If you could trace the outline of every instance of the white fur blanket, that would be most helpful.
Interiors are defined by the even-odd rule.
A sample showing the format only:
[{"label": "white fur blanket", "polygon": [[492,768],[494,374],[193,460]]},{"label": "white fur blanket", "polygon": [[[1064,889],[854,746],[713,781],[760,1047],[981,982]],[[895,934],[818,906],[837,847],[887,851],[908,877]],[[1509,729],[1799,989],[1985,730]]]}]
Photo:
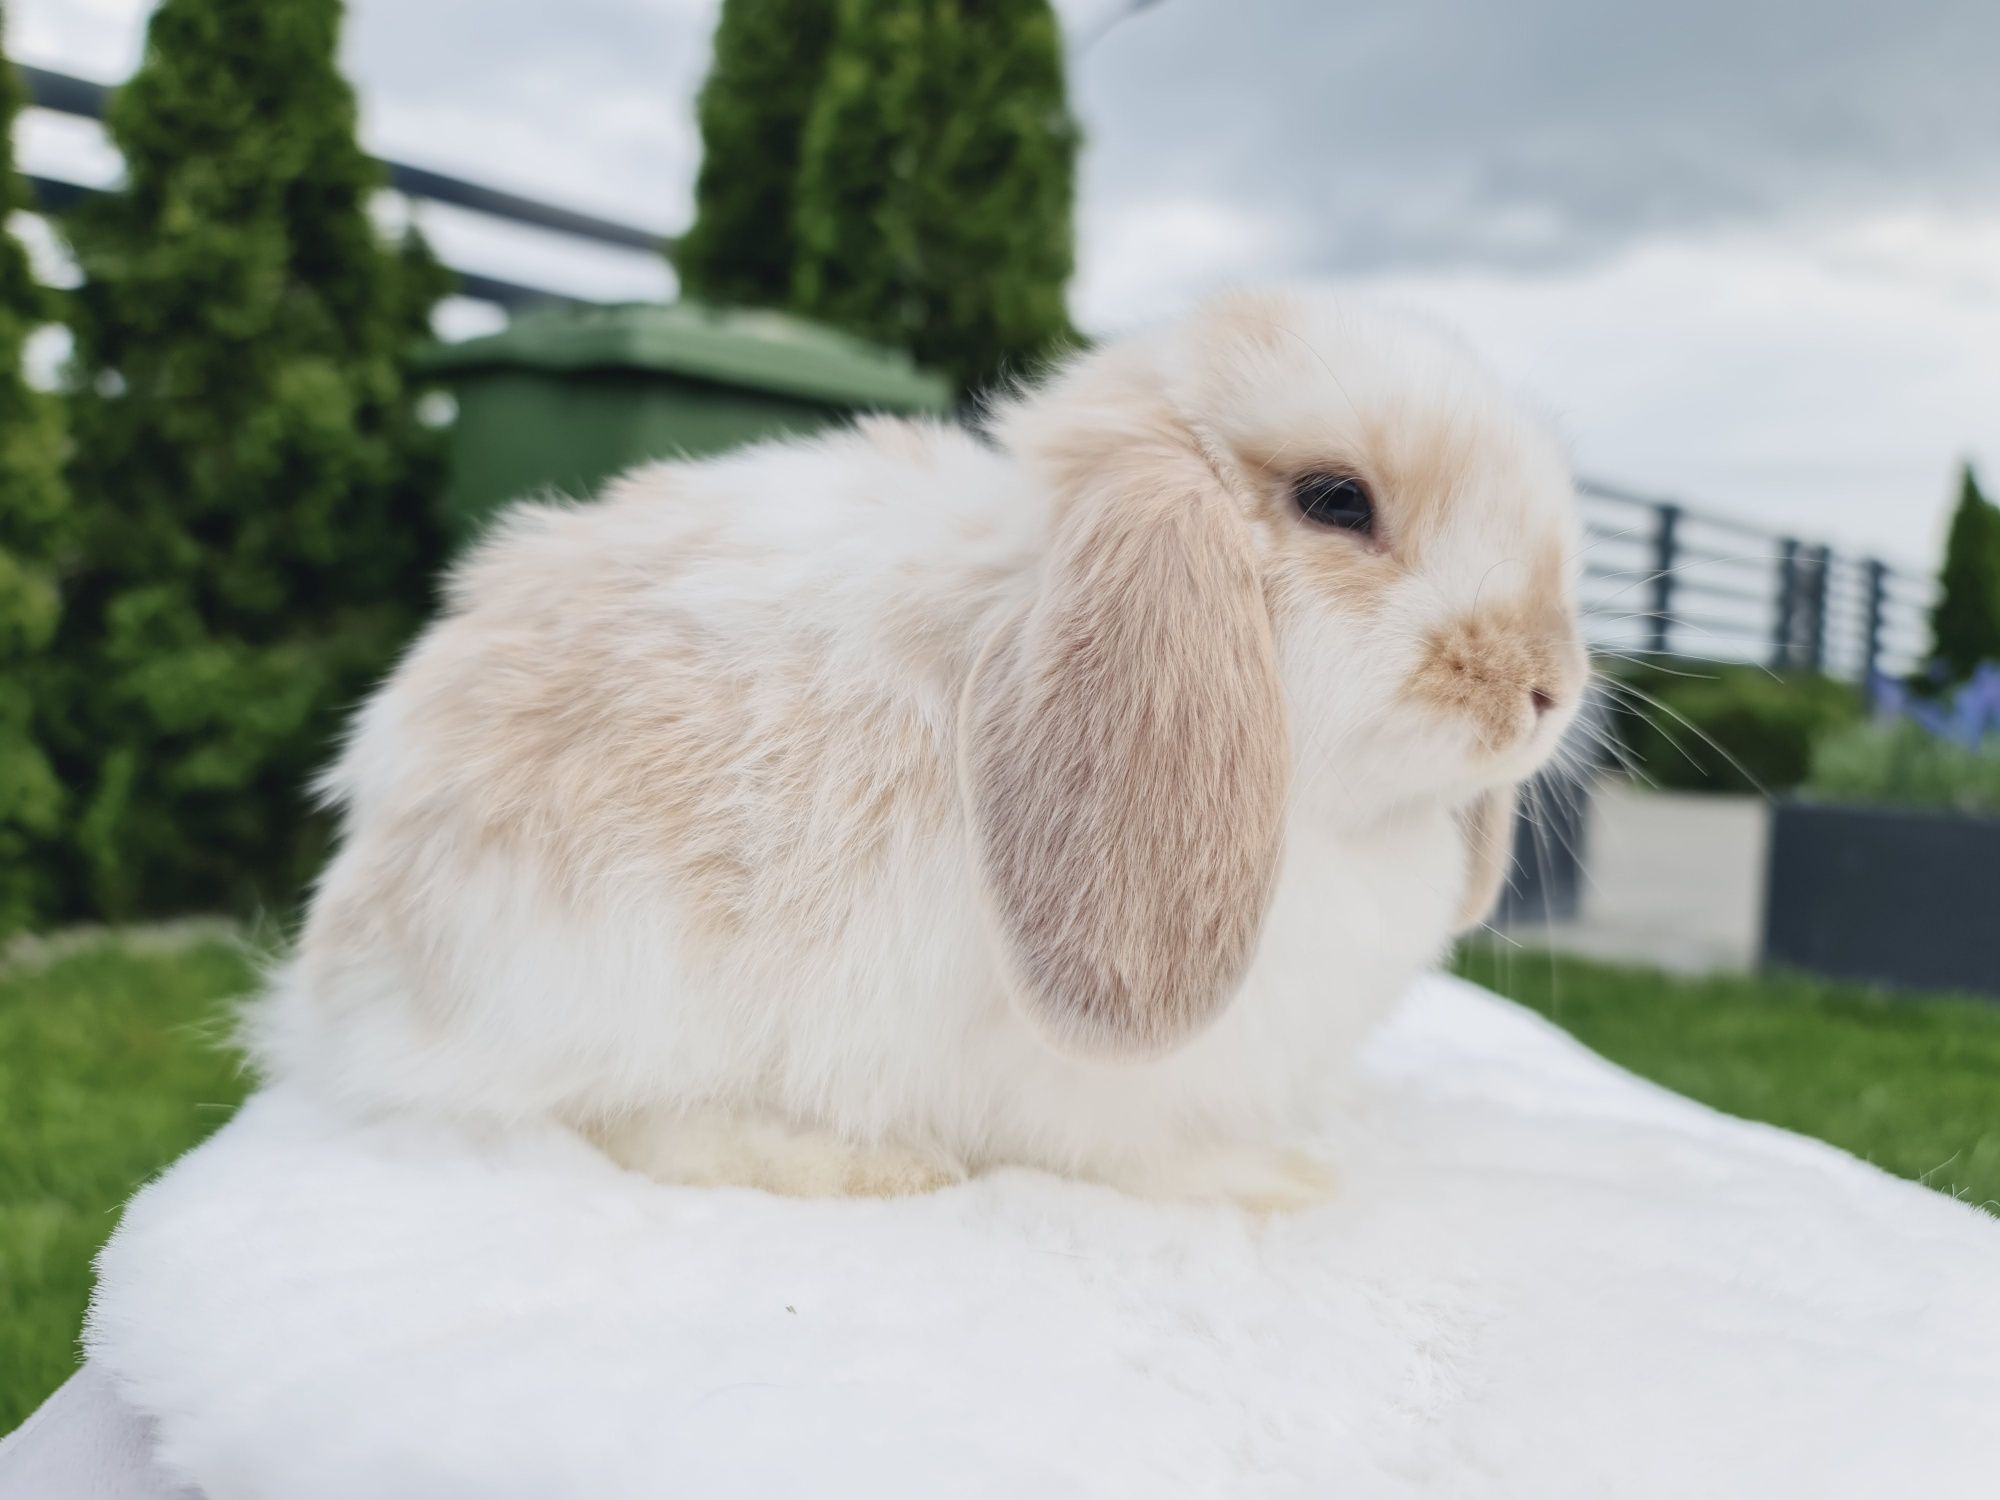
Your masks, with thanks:
[{"label": "white fur blanket", "polygon": [[652,1186],[552,1131],[478,1140],[408,1125],[337,1129],[303,1100],[269,1093],[138,1197],[106,1252],[89,1337],[94,1357],[159,1432],[161,1458],[213,1497],[324,1497],[1111,1496],[1814,1497],[1992,1495],[2000,1428],[2000,1223],[1813,1142],[1716,1115],[1610,1068],[1540,1021],[1471,987],[1426,981],[1373,1047],[1335,1205],[1263,1224],[1229,1210],[1163,1206],[1020,1171],[905,1202],[809,1202]]}]

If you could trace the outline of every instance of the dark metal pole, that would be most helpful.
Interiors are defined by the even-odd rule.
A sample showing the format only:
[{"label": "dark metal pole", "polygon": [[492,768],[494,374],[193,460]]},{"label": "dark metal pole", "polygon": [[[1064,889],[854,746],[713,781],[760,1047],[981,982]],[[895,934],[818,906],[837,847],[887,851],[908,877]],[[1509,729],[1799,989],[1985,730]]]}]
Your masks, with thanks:
[{"label": "dark metal pole", "polygon": [[1681,506],[1665,502],[1657,507],[1657,527],[1654,542],[1654,572],[1647,648],[1654,655],[1669,655],[1672,642],[1672,611]]},{"label": "dark metal pole", "polygon": [[1809,575],[1807,657],[1808,666],[1816,673],[1824,670],[1826,646],[1826,622],[1830,576],[1833,559],[1831,546],[1822,544],[1811,549],[1812,561]]},{"label": "dark metal pole", "polygon": [[1862,688],[1872,698],[1880,664],[1882,631],[1886,596],[1886,566],[1880,559],[1871,558],[1865,561],[1866,593],[1866,609],[1862,672]]},{"label": "dark metal pole", "polygon": [[1781,538],[1776,610],[1773,623],[1771,666],[1777,670],[1785,670],[1793,663],[1793,618],[1796,608],[1800,543],[1796,538]]}]

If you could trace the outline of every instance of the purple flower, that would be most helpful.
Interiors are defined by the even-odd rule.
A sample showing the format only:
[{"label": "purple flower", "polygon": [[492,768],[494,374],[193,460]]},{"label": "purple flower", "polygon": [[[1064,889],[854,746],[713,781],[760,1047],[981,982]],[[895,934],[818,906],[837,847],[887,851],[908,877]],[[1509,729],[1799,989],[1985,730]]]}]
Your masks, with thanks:
[{"label": "purple flower", "polygon": [[1879,719],[1890,722],[1903,719],[1916,724],[1932,737],[1978,751],[1988,736],[2000,737],[2000,663],[1983,663],[1969,680],[1946,699],[1934,701],[1918,697],[1900,680],[1878,675],[1870,684],[1870,696]]},{"label": "purple flower", "polygon": [[1903,679],[1878,672],[1872,675],[1867,686],[1867,697],[1879,718],[1886,720],[1902,717],[1907,711],[1913,699],[1913,694]]}]

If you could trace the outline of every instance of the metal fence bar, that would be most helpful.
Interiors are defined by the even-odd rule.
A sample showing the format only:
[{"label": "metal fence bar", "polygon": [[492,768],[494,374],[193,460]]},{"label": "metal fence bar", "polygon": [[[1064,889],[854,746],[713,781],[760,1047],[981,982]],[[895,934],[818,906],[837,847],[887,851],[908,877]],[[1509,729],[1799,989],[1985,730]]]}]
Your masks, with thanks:
[{"label": "metal fence bar", "polygon": [[588,306],[583,299],[474,272],[453,270],[457,293],[471,299],[493,303],[512,313],[539,307]]},{"label": "metal fence bar", "polygon": [[[456,293],[471,299],[493,303],[512,313],[544,306],[588,306],[588,300],[543,288],[526,285],[484,273],[451,267]],[[26,179],[35,194],[37,211],[52,216],[64,214],[105,190],[29,174]]]},{"label": "metal fence bar", "polygon": [[449,204],[495,217],[579,238],[661,254],[673,241],[666,235],[574,210],[566,209],[409,164],[383,160],[391,188],[409,197]]},{"label": "metal fence bar", "polygon": [[[1662,505],[1676,503],[1656,496],[1649,496],[1598,480],[1586,478],[1579,481],[1579,490],[1585,496],[1656,512]],[[1704,512],[1689,519],[1699,519],[1701,524],[1744,535],[1769,539],[1769,533],[1754,524],[1719,515]]]},{"label": "metal fence bar", "polygon": [[[383,159],[379,161],[391,188],[410,197],[453,205],[489,216],[577,238],[656,253],[663,252],[672,242],[671,238],[652,230],[557,206],[412,164]],[[41,68],[22,65],[17,68],[27,87],[28,103],[50,111],[102,121],[112,93],[110,86]],[[62,184],[76,194],[90,191],[70,184]],[[45,196],[43,207],[53,207]]]},{"label": "metal fence bar", "polygon": [[71,75],[23,64],[15,64],[16,68],[26,87],[28,104],[55,112],[97,120],[103,119],[112,92],[109,86]]},{"label": "metal fence bar", "polygon": [[1682,596],[1692,595],[1707,599],[1726,600],[1763,606],[1770,596],[1766,590],[1720,584],[1705,579],[1688,577],[1684,574],[1677,580],[1675,593]]},{"label": "metal fence bar", "polygon": [[[1669,655],[1683,654],[1690,634],[1710,639],[1733,638],[1749,643],[1762,641],[1762,631],[1757,622],[1693,613],[1680,609],[1672,616],[1667,648],[1655,651],[1648,647],[1652,654]],[[1648,611],[1624,617],[1628,620],[1646,621],[1649,627],[1659,624],[1659,617]]]},{"label": "metal fence bar", "polygon": [[99,190],[60,180],[33,174],[22,174],[35,195],[37,211],[51,216],[65,213],[87,199],[96,195]]}]

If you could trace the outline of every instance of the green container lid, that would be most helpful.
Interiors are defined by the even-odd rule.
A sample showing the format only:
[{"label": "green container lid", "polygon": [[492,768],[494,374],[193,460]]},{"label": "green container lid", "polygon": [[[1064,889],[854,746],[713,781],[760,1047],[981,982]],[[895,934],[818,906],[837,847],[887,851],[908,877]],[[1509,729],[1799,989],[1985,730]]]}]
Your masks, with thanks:
[{"label": "green container lid", "polygon": [[485,368],[563,370],[615,369],[656,371],[731,387],[763,391],[844,407],[943,412],[952,404],[949,386],[942,378],[921,370],[907,355],[778,311],[716,308],[680,301],[672,304],[627,303],[551,309],[519,315],[503,332],[429,349],[423,362],[433,373],[457,375]]}]

